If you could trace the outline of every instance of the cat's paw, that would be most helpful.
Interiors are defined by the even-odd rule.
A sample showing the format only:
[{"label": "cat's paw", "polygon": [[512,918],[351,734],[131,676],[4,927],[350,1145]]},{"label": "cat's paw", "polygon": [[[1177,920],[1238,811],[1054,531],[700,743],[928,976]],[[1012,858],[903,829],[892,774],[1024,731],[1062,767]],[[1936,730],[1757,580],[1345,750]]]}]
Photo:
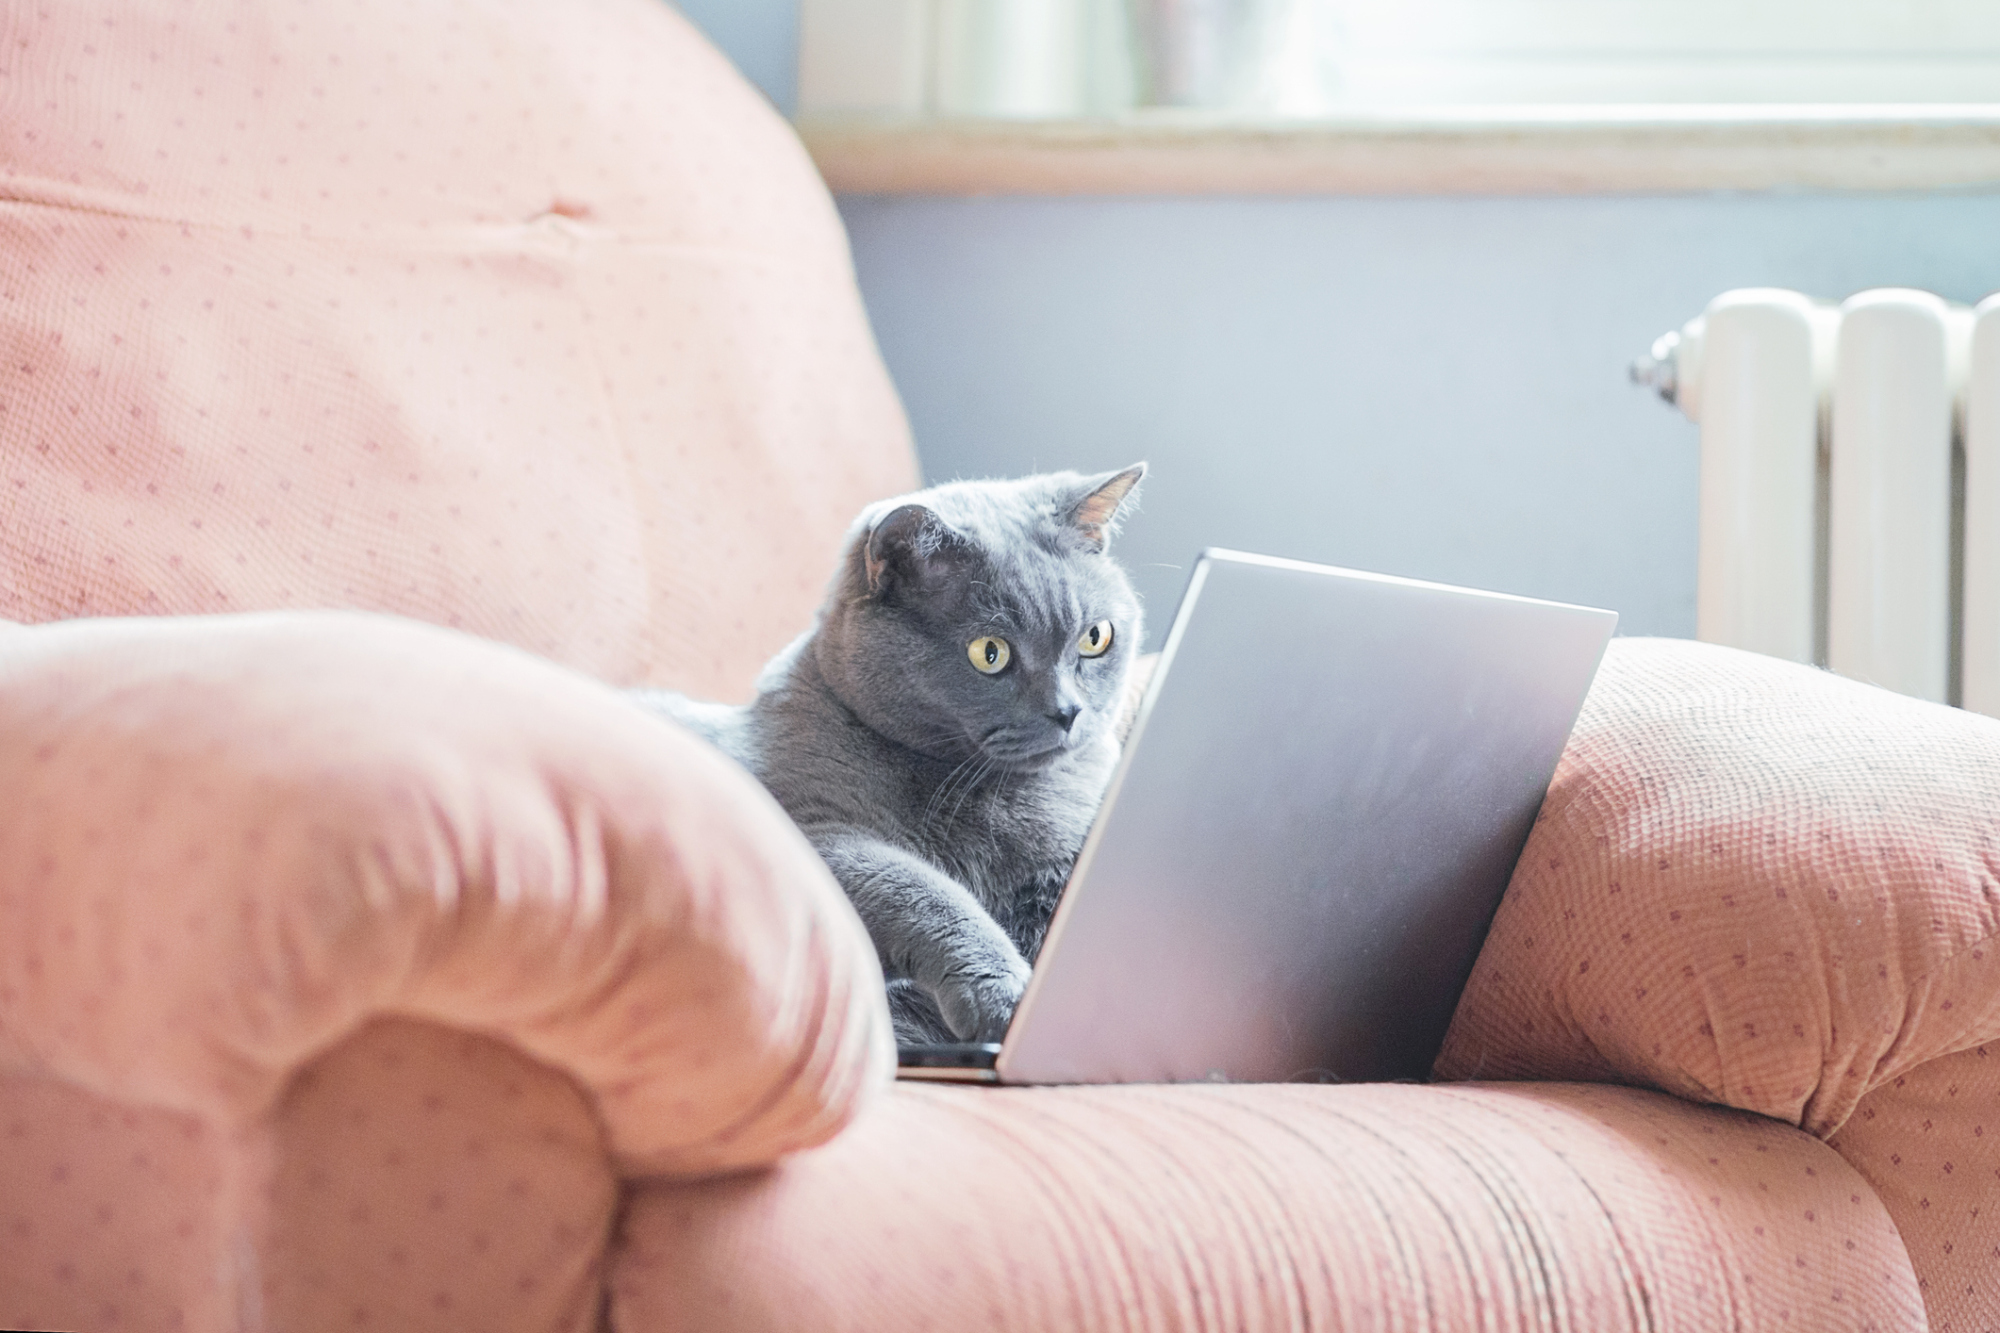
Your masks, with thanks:
[{"label": "cat's paw", "polygon": [[976,1042],[999,1042],[1026,987],[1030,972],[1025,962],[1010,960],[990,972],[955,974],[949,976],[936,997],[943,1018],[958,1040]]},{"label": "cat's paw", "polygon": [[894,1034],[899,1045],[925,1045],[951,1042],[955,1039],[932,996],[909,979],[899,978],[887,982],[887,995]]}]

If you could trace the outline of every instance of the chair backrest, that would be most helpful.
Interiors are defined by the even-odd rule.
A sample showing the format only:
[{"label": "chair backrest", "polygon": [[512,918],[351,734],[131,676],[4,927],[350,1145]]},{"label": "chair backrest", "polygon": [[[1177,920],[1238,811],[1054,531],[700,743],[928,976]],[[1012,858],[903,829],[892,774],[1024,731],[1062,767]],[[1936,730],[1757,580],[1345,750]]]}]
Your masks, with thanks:
[{"label": "chair backrest", "polygon": [[68,0],[0,11],[8,64],[0,94],[0,617],[22,620],[319,606],[393,611],[520,645],[611,680],[741,698],[757,665],[809,622],[847,522],[866,501],[916,484],[906,424],[866,326],[837,213],[788,125],[662,0],[258,0]]}]

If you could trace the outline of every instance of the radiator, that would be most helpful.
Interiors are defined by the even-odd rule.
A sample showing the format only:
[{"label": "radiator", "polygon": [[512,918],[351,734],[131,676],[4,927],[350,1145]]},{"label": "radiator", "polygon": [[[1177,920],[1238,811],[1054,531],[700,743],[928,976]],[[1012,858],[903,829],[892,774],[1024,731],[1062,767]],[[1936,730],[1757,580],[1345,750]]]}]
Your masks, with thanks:
[{"label": "radiator", "polygon": [[1777,289],[1726,292],[1680,330],[1664,335],[1632,369],[1699,425],[1700,461],[1697,638],[1830,668],[1911,695],[2000,716],[2000,295],[1969,309],[1920,290],[1867,290],[1838,305]]}]

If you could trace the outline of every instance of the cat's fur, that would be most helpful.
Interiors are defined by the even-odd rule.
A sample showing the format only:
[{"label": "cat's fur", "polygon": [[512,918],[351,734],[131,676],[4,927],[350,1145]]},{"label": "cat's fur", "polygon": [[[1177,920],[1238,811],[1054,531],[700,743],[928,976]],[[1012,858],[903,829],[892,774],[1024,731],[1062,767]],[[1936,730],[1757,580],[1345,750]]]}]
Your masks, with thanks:
[{"label": "cat's fur", "polygon": [[[952,483],[872,505],[856,521],[816,625],[764,668],[753,703],[740,707],[700,703],[660,691],[636,691],[639,700],[711,739],[761,780],[830,865],[878,946],[899,1040],[997,1040],[1007,1024],[1119,753],[1118,716],[1142,634],[1140,602],[1106,547],[1144,466],[1092,477],[1066,472],[1015,480]],[[1012,658],[1000,673],[985,675],[969,660],[967,645],[988,635],[1006,639]],[[1079,653],[1081,635],[1105,619],[1113,623],[1111,647],[1098,658]]]}]

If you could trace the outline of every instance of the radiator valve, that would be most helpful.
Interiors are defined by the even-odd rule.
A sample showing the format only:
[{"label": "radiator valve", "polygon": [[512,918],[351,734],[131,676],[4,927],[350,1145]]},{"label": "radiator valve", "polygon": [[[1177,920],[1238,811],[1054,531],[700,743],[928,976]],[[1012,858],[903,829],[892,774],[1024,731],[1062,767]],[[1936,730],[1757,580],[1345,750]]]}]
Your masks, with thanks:
[{"label": "radiator valve", "polygon": [[1680,386],[1680,355],[1683,338],[1680,330],[1663,333],[1652,345],[1649,352],[1636,358],[1629,367],[1630,378],[1634,383],[1651,388],[1667,403],[1678,405]]}]

